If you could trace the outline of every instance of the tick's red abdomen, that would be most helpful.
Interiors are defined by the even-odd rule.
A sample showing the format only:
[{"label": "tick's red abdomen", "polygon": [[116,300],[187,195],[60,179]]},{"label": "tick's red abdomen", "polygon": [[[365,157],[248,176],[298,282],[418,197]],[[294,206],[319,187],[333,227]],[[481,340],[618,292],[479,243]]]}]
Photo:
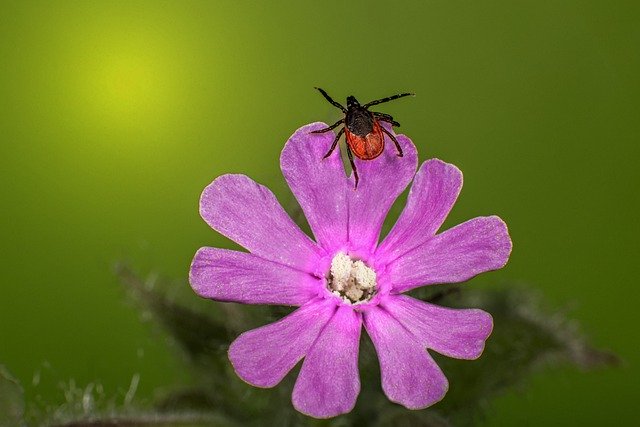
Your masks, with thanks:
[{"label": "tick's red abdomen", "polygon": [[345,129],[346,141],[355,156],[363,160],[372,160],[379,156],[384,151],[384,135],[380,126],[380,125],[376,119],[373,123],[373,130],[365,136],[361,137]]}]

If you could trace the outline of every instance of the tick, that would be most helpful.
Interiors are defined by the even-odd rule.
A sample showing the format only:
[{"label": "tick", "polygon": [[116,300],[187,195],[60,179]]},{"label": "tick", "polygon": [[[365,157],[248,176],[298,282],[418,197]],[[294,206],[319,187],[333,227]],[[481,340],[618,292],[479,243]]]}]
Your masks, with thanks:
[{"label": "tick", "polygon": [[369,111],[369,107],[407,96],[413,96],[413,93],[403,93],[372,101],[361,105],[354,96],[347,97],[347,104],[346,108],[331,98],[323,89],[316,87],[326,100],[344,113],[344,117],[329,127],[311,132],[312,133],[324,133],[332,130],[339,126],[344,125],[337,134],[328,152],[324,155],[323,159],[331,155],[343,133],[345,134],[347,154],[354,174],[356,189],[358,185],[359,178],[353,156],[363,160],[371,160],[376,158],[384,151],[384,133],[395,143],[399,158],[403,156],[402,148],[394,135],[379,124],[380,121],[389,123],[393,126],[401,126],[388,114]]}]

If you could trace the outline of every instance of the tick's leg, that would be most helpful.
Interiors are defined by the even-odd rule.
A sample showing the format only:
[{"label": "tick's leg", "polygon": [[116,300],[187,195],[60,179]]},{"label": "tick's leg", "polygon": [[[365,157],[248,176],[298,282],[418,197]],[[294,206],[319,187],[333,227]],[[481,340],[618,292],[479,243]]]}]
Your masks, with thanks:
[{"label": "tick's leg", "polygon": [[326,100],[336,107],[340,109],[345,113],[347,112],[346,108],[339,103],[335,101],[322,89],[318,87],[314,87],[325,97]]},{"label": "tick's leg", "polygon": [[348,157],[354,174],[355,184],[354,190],[356,190],[358,185],[359,179],[356,166],[354,161],[352,152],[348,144],[346,145],[347,153]]},{"label": "tick's leg", "polygon": [[383,121],[391,124],[396,127],[400,127],[400,125],[398,122],[394,121],[392,117],[388,115],[381,113],[375,113],[374,111],[374,117],[380,121]]},{"label": "tick's leg", "polygon": [[329,150],[325,155],[323,158],[324,159],[330,156],[336,147],[338,142],[340,138],[344,132],[344,128],[342,128],[338,133],[334,139],[334,140]]},{"label": "tick's leg", "polygon": [[334,129],[335,128],[340,125],[344,122],[344,119],[341,119],[332,125],[324,129],[316,130],[309,133],[324,133]]},{"label": "tick's leg", "polygon": [[388,131],[383,127],[381,125],[380,129],[387,135],[391,138],[395,145],[397,149],[398,153],[398,157],[403,157],[403,152],[401,147],[399,143],[393,134]]},{"label": "tick's leg", "polygon": [[413,93],[401,93],[403,94],[399,94],[384,98],[372,101],[362,106],[365,109],[371,106],[379,104],[388,102],[402,97],[411,96],[415,96],[415,94]]}]

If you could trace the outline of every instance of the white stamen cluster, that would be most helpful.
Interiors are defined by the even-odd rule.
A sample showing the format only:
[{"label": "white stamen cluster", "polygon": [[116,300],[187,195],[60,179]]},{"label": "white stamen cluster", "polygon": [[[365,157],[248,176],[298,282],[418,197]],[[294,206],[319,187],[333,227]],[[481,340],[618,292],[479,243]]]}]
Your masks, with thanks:
[{"label": "white stamen cluster", "polygon": [[339,253],[332,259],[330,273],[328,279],[328,288],[334,294],[340,297],[346,302],[354,304],[368,301],[374,295],[376,288],[376,273],[363,262],[360,260],[353,260],[344,253]]}]

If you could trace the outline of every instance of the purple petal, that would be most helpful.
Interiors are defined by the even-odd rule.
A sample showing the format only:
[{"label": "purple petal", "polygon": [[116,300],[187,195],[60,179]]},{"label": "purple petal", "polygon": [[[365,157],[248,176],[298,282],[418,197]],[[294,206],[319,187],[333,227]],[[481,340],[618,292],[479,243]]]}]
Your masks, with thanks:
[{"label": "purple petal", "polygon": [[347,197],[350,186],[348,182],[340,155],[340,148],[336,147],[332,155],[325,159],[322,159],[329,149],[335,136],[333,132],[314,134],[309,132],[328,127],[323,123],[312,123],[297,130],[288,140],[282,152],[280,160],[282,172],[288,184],[304,212],[308,222],[319,245],[329,252],[333,252],[347,242],[348,203]]},{"label": "purple petal", "polygon": [[381,305],[417,338],[423,347],[429,348],[448,356],[460,359],[476,359],[482,354],[486,340],[492,331],[493,323],[491,315],[479,309],[450,309],[423,302],[403,295],[388,297]]},{"label": "purple petal", "polygon": [[293,391],[292,401],[295,408],[302,413],[318,418],[327,418],[350,412],[353,408],[360,390],[360,383],[358,369],[358,353],[361,325],[361,319],[360,314],[354,311],[351,307],[339,306],[338,310],[323,330],[304,361]]},{"label": "purple petal", "polygon": [[442,399],[448,390],[448,381],[440,369],[425,349],[410,332],[406,329],[390,314],[378,306],[367,310],[364,314],[365,327],[374,344],[379,359],[381,372],[382,388],[389,399],[410,409],[422,409],[432,405]]},{"label": "purple petal", "polygon": [[229,357],[238,376],[250,384],[260,387],[272,387],[279,383],[284,377],[305,355],[313,344],[322,329],[335,311],[335,304],[328,300],[313,300],[279,321],[241,334],[231,345],[229,349]]},{"label": "purple petal", "polygon": [[309,132],[327,127],[325,123],[313,123],[297,130],[288,141],[281,155],[281,166],[284,176],[301,206],[305,214],[318,243],[329,252],[334,252],[349,243],[352,248],[368,250],[375,246],[385,217],[394,201],[412,179],[417,166],[417,152],[411,140],[403,135],[396,136],[404,152],[404,157],[398,157],[395,144],[385,135],[385,149],[379,157],[373,160],[355,159],[360,178],[359,187],[355,189],[353,175],[347,180],[338,145],[329,158],[323,159],[335,137],[334,133],[313,134]]},{"label": "purple petal", "polygon": [[[403,135],[397,135],[397,139],[403,151],[403,157],[398,157],[395,145],[385,134],[385,147],[383,153],[376,159],[367,161],[355,159],[360,178],[357,190],[350,188],[349,213],[349,240],[353,248],[361,248],[365,250],[373,249],[377,243],[383,222],[391,206],[413,178],[417,167],[417,151],[411,140]],[[391,127],[384,124],[387,129],[392,132]]]},{"label": "purple petal", "polygon": [[315,261],[321,256],[321,250],[299,229],[282,208],[270,190],[243,175],[228,175],[219,176],[205,189],[200,199],[200,212],[203,219],[215,230],[241,245],[254,254],[266,259],[312,272]]},{"label": "purple petal", "polygon": [[509,257],[512,246],[506,225],[499,217],[495,216],[475,218],[437,235],[423,244],[403,255],[388,265],[386,273],[391,281],[395,293],[404,292],[419,286],[434,284],[463,282],[480,273],[501,268],[505,265]]},{"label": "purple petal", "polygon": [[194,291],[200,296],[220,301],[228,301],[255,304],[302,305],[317,295],[322,286],[322,281],[313,275],[275,262],[269,261],[252,254],[222,249],[203,247],[196,254],[191,265],[189,280]]},{"label": "purple petal", "polygon": [[455,166],[444,162],[438,159],[431,159],[423,164],[416,174],[404,209],[395,225],[377,250],[378,257],[389,262],[395,259],[399,256],[420,245],[434,236],[446,218],[454,204],[461,190],[463,179],[461,171]]}]

